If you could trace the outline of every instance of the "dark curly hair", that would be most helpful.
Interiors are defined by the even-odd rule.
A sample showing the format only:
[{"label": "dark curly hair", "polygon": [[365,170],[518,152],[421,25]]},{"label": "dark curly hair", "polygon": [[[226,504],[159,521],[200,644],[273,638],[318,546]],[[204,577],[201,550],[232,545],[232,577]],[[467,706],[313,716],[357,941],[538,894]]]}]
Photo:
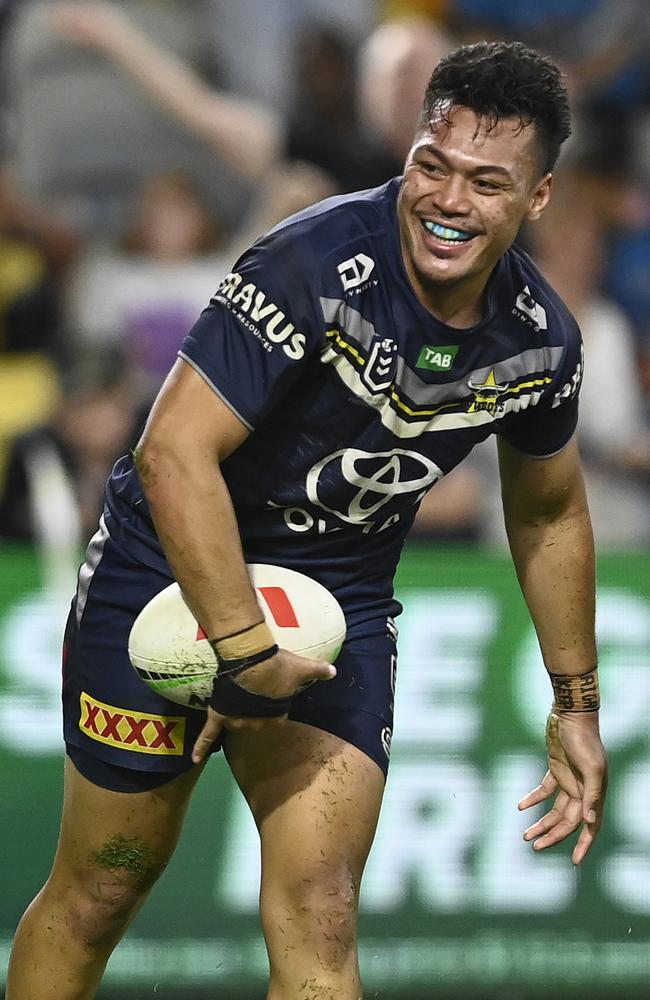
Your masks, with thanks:
[{"label": "dark curly hair", "polygon": [[520,42],[481,42],[457,48],[441,60],[431,76],[424,98],[420,127],[425,127],[435,112],[447,104],[470,108],[487,121],[489,129],[494,128],[502,118],[518,118],[521,129],[534,124],[541,153],[542,174],[552,170],[558,158],[561,146],[571,133],[571,114],[561,72],[550,60]]}]

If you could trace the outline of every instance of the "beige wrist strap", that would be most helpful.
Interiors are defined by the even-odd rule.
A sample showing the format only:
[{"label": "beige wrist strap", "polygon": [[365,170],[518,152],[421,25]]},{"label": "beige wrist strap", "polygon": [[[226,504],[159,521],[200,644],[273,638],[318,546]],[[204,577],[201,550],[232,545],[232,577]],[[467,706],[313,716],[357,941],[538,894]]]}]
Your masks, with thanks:
[{"label": "beige wrist strap", "polygon": [[239,660],[253,656],[257,653],[275,646],[275,640],[266,622],[262,621],[233,635],[210,641],[221,659],[227,660]]}]

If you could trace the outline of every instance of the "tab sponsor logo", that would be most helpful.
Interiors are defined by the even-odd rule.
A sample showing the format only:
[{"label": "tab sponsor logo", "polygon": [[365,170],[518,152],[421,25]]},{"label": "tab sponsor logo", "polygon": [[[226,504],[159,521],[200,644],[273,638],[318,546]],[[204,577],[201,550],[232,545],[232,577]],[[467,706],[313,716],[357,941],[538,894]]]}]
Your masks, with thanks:
[{"label": "tab sponsor logo", "polygon": [[424,345],[421,350],[416,363],[416,368],[434,371],[449,371],[452,367],[459,350],[459,346],[444,346]]},{"label": "tab sponsor logo", "polygon": [[184,749],[186,718],[182,716],[163,716],[150,713],[146,714],[113,706],[97,700],[83,691],[80,698],[81,714],[79,722],[79,730],[88,737],[99,742],[128,751],[165,756],[181,756]]},{"label": "tab sponsor logo", "polygon": [[281,345],[285,354],[292,360],[299,360],[305,355],[306,336],[295,328],[294,324],[287,320],[286,314],[273,302],[267,299],[266,293],[251,282],[245,282],[241,274],[235,272],[227,275],[212,300],[225,306],[234,313],[242,325],[257,337],[266,351],[272,352],[275,345]]}]

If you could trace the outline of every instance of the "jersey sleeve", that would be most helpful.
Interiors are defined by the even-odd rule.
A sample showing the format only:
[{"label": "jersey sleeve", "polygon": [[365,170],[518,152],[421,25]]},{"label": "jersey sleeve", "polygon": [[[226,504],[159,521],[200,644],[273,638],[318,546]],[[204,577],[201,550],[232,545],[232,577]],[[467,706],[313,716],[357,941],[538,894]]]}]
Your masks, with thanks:
[{"label": "jersey sleeve", "polygon": [[237,262],[235,270],[225,277],[213,298],[183,342],[179,355],[197,371],[247,427],[253,430],[281,398],[288,393],[306,364],[320,350],[324,335],[308,278],[306,264],[297,247],[278,246],[272,239],[255,246]]},{"label": "jersey sleeve", "polygon": [[561,362],[549,386],[537,404],[506,416],[502,422],[499,434],[515,448],[528,456],[536,458],[548,458],[561,451],[570,440],[576,429],[578,418],[578,399],[584,371],[584,359],[581,335],[575,323],[571,335],[566,345]]}]

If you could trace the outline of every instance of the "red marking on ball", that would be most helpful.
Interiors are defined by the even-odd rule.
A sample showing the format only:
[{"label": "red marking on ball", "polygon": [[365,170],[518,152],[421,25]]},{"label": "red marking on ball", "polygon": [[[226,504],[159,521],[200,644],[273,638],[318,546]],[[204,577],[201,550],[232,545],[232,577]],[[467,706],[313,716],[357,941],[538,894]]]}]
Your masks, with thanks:
[{"label": "red marking on ball", "polygon": [[283,588],[279,587],[259,587],[257,588],[264,598],[278,627],[291,628],[298,628],[299,624],[294,610],[288,596]]}]

